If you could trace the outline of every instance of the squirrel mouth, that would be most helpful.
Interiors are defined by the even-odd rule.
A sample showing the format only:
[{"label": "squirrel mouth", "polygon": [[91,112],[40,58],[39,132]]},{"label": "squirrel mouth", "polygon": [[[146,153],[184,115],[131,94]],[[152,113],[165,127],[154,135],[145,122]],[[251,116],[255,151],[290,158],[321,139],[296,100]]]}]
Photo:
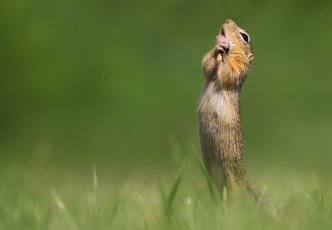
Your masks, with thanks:
[{"label": "squirrel mouth", "polygon": [[220,35],[225,36],[225,32],[224,27],[223,25],[220,30]]}]

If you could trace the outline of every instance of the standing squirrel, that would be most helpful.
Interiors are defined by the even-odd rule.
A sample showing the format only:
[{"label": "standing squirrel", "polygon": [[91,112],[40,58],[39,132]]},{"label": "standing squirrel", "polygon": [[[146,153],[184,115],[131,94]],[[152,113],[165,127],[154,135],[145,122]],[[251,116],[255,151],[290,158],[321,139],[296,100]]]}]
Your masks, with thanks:
[{"label": "standing squirrel", "polygon": [[231,20],[226,20],[216,38],[216,46],[206,54],[202,62],[205,79],[205,84],[198,108],[199,116],[199,130],[201,146],[204,162],[208,172],[216,184],[222,191],[226,187],[228,193],[233,193],[238,187],[247,186],[245,174],[245,168],[243,160],[243,143],[241,131],[240,116],[240,94],[241,88],[249,71],[250,64],[253,58],[250,42],[250,38],[247,32],[238,26]]}]

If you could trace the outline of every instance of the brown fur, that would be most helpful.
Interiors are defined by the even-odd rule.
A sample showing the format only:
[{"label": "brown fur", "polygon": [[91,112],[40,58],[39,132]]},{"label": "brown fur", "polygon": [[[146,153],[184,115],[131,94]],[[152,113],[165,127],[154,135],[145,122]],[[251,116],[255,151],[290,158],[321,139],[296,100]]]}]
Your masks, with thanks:
[{"label": "brown fur", "polygon": [[250,43],[245,41],[241,33],[246,33],[231,20],[227,20],[223,25],[219,37],[222,36],[229,42],[226,45],[217,39],[217,43],[215,47],[205,55],[202,63],[205,80],[205,86],[201,98],[198,110],[199,112],[199,130],[204,162],[209,173],[216,184],[222,190],[225,185],[229,192],[233,192],[240,185],[244,184],[245,180],[245,169],[243,159],[243,143],[241,131],[240,116],[240,92],[243,83],[249,70],[249,64],[253,58]]}]

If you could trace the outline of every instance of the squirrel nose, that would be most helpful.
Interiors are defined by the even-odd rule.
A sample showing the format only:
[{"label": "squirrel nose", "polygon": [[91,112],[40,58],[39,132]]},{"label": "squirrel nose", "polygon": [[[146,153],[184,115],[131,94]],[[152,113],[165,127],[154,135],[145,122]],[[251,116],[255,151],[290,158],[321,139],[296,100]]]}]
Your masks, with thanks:
[{"label": "squirrel nose", "polygon": [[232,30],[236,28],[236,25],[234,21],[230,19],[227,19],[224,24],[225,29]]},{"label": "squirrel nose", "polygon": [[230,19],[227,19],[225,22],[225,24],[235,23]]}]

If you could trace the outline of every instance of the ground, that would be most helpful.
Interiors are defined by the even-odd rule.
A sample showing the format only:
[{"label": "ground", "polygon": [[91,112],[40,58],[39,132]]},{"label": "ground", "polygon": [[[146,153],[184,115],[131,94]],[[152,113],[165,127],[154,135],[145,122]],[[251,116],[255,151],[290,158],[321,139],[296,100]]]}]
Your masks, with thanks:
[{"label": "ground", "polygon": [[219,196],[215,189],[211,189],[211,185],[202,168],[199,160],[194,158],[182,161],[174,171],[166,173],[149,173],[145,175],[134,172],[126,176],[120,176],[110,170],[98,173],[98,166],[92,166],[84,172],[77,170],[61,171],[56,168],[45,169],[41,171],[25,166],[8,167],[2,177],[0,184],[0,229],[302,229],[329,229],[331,225],[331,202],[332,186],[331,182],[322,180],[314,173],[297,172],[285,170],[279,173],[270,169],[252,170],[250,176],[260,188],[265,197],[256,201],[245,195],[240,196],[230,202],[228,195]]}]

